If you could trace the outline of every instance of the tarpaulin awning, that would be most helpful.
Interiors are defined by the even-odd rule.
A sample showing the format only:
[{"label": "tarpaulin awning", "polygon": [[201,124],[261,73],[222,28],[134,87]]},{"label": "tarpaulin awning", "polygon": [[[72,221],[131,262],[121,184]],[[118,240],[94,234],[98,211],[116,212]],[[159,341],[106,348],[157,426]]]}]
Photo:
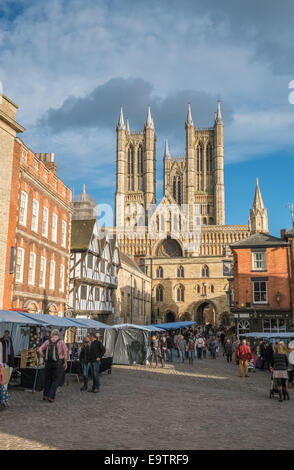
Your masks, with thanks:
[{"label": "tarpaulin awning", "polygon": [[38,326],[43,324],[43,322],[36,318],[37,319],[27,317],[23,312],[14,311],[6,310],[0,310],[0,323],[15,323],[23,325]]},{"label": "tarpaulin awning", "polygon": [[53,326],[61,328],[79,327],[83,327],[83,326],[82,322],[77,321],[75,322],[68,318],[64,317],[59,317],[54,315],[44,314],[31,314],[26,312],[22,312],[22,315],[29,319],[35,320],[42,324],[49,326]]},{"label": "tarpaulin awning", "polygon": [[151,331],[161,331],[163,330],[154,325],[142,325],[130,324],[126,323],[124,324],[112,325],[111,328],[131,328],[144,330]]},{"label": "tarpaulin awning", "polygon": [[94,320],[90,319],[78,318],[71,318],[70,320],[75,323],[79,323],[75,326],[82,328],[95,329],[106,329],[111,328],[111,326],[101,322]]},{"label": "tarpaulin awning", "polygon": [[152,325],[147,325],[147,327],[152,326],[158,327],[166,330],[175,329],[186,328],[197,323],[194,321],[184,321],[182,322],[175,322],[163,323]]}]

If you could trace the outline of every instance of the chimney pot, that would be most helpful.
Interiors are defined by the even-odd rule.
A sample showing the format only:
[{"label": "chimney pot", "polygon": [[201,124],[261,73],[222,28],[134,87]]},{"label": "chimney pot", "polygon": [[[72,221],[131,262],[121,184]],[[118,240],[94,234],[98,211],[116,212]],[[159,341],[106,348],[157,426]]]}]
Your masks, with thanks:
[{"label": "chimney pot", "polygon": [[50,154],[50,162],[54,162],[54,155],[55,155],[52,151]]}]

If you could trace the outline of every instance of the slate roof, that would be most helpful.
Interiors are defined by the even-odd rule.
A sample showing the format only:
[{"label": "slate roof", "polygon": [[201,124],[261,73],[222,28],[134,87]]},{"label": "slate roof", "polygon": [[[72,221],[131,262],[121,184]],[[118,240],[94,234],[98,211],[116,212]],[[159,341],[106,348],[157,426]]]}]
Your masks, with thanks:
[{"label": "slate roof", "polygon": [[124,253],[120,252],[120,257],[121,263],[123,263],[140,272],[140,274],[144,274],[143,272],[135,261]]},{"label": "slate roof", "polygon": [[92,219],[93,220],[72,220],[71,231],[71,250],[83,251],[88,249],[90,244],[93,232],[94,227],[96,220]]},{"label": "slate roof", "polygon": [[271,234],[259,232],[254,234],[247,238],[232,244],[230,244],[230,247],[234,249],[235,248],[241,248],[262,247],[278,247],[289,246],[289,243],[279,238],[269,235]]}]

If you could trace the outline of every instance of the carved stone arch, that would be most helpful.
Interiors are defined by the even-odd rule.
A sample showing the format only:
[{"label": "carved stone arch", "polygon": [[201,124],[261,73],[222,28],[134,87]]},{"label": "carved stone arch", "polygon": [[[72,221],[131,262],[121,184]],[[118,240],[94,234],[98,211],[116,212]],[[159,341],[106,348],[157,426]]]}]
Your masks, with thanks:
[{"label": "carved stone arch", "polygon": [[37,302],[33,300],[27,300],[24,305],[24,309],[28,311],[28,313],[38,314],[37,313],[39,312],[39,308]]},{"label": "carved stone arch", "polygon": [[56,304],[52,302],[47,305],[46,313],[48,313],[48,314],[57,316],[58,314],[58,308]]}]

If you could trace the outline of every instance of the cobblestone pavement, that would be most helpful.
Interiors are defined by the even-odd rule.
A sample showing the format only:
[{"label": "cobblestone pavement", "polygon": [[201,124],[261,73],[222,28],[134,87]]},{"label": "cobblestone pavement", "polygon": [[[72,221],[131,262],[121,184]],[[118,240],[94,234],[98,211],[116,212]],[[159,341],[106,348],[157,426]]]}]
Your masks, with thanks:
[{"label": "cobblestone pavement", "polygon": [[41,392],[12,391],[10,407],[0,412],[0,449],[143,449],[150,450],[203,449],[292,449],[294,429],[294,392],[290,391],[290,401],[280,402],[276,399],[269,400],[270,373],[259,371],[250,374],[250,378],[239,378],[236,366],[219,357],[215,360],[208,359],[195,361],[193,365],[176,363],[155,369],[141,366],[114,366],[111,375],[102,374],[100,394],[80,393],[80,385],[71,377],[69,385],[59,389],[55,404],[43,402]]}]

